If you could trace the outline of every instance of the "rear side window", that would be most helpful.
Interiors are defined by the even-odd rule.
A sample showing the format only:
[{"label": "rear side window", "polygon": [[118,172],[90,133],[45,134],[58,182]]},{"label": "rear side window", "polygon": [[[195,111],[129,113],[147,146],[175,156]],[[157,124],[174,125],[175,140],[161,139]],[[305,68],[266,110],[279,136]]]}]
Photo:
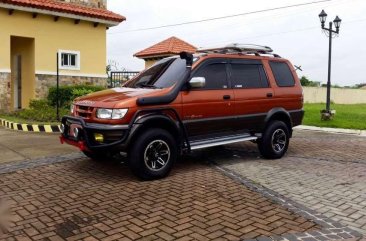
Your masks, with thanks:
[{"label": "rear side window", "polygon": [[287,63],[283,62],[277,62],[271,61],[270,64],[272,71],[274,75],[275,79],[276,82],[279,87],[290,87],[295,85],[295,81],[291,71]]},{"label": "rear side window", "polygon": [[231,84],[233,88],[265,88],[269,87],[267,78],[262,65],[254,64],[238,64],[235,63],[231,64]]},{"label": "rear side window", "polygon": [[206,83],[204,88],[201,89],[224,89],[228,88],[227,79],[226,68],[226,64],[222,63],[214,63],[201,67],[194,75],[194,77],[203,77],[206,79]]}]

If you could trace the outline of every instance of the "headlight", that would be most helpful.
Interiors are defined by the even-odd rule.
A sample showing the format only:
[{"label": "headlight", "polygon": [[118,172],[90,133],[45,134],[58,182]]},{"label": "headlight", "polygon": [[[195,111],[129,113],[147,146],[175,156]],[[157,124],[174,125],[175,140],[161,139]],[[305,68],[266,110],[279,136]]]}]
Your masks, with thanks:
[{"label": "headlight", "polygon": [[71,104],[70,109],[70,113],[73,114],[74,112],[74,106],[75,108],[74,104]]},{"label": "headlight", "polygon": [[121,119],[127,114],[128,110],[129,109],[97,109],[97,110],[96,114],[97,118],[104,119]]}]

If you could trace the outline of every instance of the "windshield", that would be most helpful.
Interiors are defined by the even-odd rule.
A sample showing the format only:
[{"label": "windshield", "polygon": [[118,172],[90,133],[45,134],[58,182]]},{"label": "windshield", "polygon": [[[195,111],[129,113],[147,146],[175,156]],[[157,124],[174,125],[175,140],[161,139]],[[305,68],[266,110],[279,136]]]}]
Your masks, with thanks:
[{"label": "windshield", "polygon": [[124,85],[125,87],[134,88],[166,88],[172,86],[183,77],[185,71],[186,65],[186,61],[179,58],[167,58],[159,61],[155,64]]}]

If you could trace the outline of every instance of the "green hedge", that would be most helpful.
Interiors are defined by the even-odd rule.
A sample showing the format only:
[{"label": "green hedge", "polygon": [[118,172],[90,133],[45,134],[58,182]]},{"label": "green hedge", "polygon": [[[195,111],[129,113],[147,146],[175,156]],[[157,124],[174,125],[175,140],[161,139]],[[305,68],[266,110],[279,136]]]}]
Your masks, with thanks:
[{"label": "green hedge", "polygon": [[[74,85],[72,86],[60,86],[59,89],[59,95],[60,107],[67,108],[69,108],[70,103],[76,98],[91,93],[98,91],[104,90],[105,88],[100,86],[80,85]],[[50,104],[50,105],[55,107],[57,103],[57,91],[56,87],[52,87],[49,89],[49,93],[47,98]]]},{"label": "green hedge", "polygon": [[[9,113],[7,114],[10,116],[16,117],[17,118],[24,119],[25,123],[26,121],[35,122],[55,122],[57,121],[57,117],[56,110],[53,106],[50,106],[48,101],[46,100],[31,100],[29,105],[29,109],[23,109],[15,112]],[[60,108],[60,116],[67,115],[69,114],[69,108]]]}]

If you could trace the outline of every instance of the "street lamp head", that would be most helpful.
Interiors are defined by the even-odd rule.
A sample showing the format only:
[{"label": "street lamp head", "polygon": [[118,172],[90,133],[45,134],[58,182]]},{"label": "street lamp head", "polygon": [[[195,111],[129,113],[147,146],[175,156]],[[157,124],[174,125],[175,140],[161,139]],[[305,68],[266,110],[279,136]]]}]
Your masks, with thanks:
[{"label": "street lamp head", "polygon": [[326,21],[327,15],[323,9],[319,15],[319,18],[322,26],[323,28]]},{"label": "street lamp head", "polygon": [[337,31],[339,30],[340,26],[342,20],[337,16],[336,17],[334,20],[335,21],[333,21]]}]

